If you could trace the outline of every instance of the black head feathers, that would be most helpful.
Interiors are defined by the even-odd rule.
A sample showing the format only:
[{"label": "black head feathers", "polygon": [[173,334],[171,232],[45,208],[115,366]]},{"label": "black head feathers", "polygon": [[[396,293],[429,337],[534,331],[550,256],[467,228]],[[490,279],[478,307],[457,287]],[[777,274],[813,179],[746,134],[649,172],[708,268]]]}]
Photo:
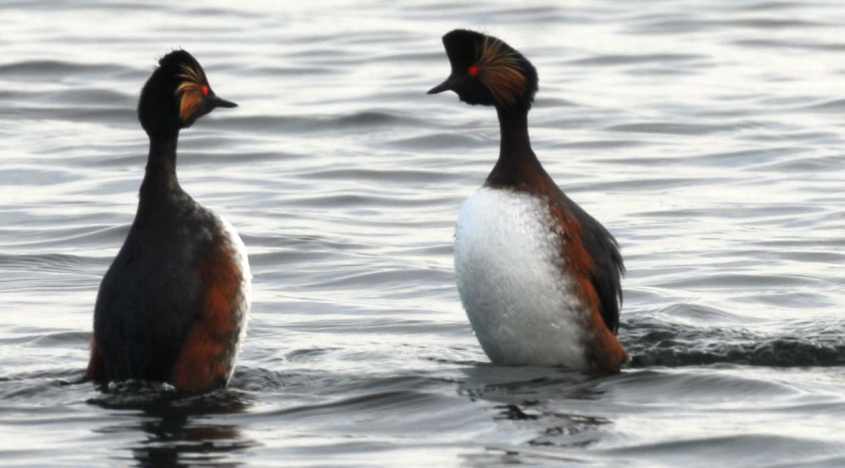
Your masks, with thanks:
[{"label": "black head feathers", "polygon": [[217,97],[211,89],[202,66],[191,54],[184,50],[175,50],[165,55],[159,60],[158,67],[146,83],[142,91],[138,109],[138,117],[145,131],[152,136],[162,136],[175,135],[179,129],[189,127],[199,118],[217,107],[236,107],[234,103]]},{"label": "black head feathers", "polygon": [[450,32],[443,36],[443,41],[452,69],[451,75],[440,85],[429,91],[430,94],[451,90],[457,93],[461,100],[470,104],[494,105],[502,108],[521,107],[526,109],[530,107],[537,89],[538,78],[534,66],[520,53],[499,39],[473,31],[457,29]]}]

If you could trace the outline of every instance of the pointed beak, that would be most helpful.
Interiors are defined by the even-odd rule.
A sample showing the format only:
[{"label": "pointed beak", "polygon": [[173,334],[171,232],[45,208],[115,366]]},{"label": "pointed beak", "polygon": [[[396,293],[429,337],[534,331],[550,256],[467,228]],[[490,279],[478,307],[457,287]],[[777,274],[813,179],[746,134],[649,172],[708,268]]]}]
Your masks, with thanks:
[{"label": "pointed beak", "polygon": [[237,107],[237,104],[231,101],[221,98],[216,95],[214,95],[209,98],[209,100],[212,108],[221,107],[228,108],[232,108]]},{"label": "pointed beak", "polygon": [[453,76],[451,76],[440,84],[434,87],[427,92],[427,94],[437,94],[445,91],[454,89],[454,87],[456,80]]}]

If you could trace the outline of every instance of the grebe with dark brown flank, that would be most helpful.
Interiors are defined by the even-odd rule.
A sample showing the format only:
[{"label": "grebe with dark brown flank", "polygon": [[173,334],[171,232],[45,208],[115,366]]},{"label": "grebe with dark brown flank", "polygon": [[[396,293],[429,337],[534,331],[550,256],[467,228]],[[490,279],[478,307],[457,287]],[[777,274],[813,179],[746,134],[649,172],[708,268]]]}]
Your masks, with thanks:
[{"label": "grebe with dark brown flank", "polygon": [[533,65],[520,53],[497,38],[468,30],[454,30],[442,38],[452,69],[450,76],[441,84],[430,90],[429,94],[452,90],[466,103],[495,106],[499,118],[501,137],[499,158],[484,185],[463,204],[458,217],[454,255],[458,289],[467,314],[483,349],[494,363],[509,365],[563,366],[569,368],[610,373],[618,372],[627,356],[616,335],[622,294],[620,279],[624,271],[623,261],[614,238],[605,228],[565,195],[545,171],[531,148],[527,125],[527,115],[537,89],[537,74]]},{"label": "grebe with dark brown flank", "polygon": [[218,97],[210,87],[203,69],[193,56],[183,49],[165,55],[143,88],[138,108],[138,117],[150,140],[149,154],[135,218],[124,244],[102,280],[95,305],[94,333],[87,377],[99,382],[132,378],[168,382],[181,392],[200,392],[227,384],[233,372],[240,342],[245,333],[249,307],[251,276],[246,252],[242,241],[231,225],[197,203],[181,188],[176,175],[176,148],[180,129],[189,127],[198,119],[218,107],[236,107],[234,103]]}]

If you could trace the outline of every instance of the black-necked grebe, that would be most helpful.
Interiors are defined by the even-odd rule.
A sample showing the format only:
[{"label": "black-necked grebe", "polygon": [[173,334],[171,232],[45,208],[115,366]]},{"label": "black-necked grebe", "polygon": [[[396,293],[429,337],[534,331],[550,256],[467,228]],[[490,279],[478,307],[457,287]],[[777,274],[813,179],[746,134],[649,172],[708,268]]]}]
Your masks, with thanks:
[{"label": "black-necked grebe", "polygon": [[620,280],[624,265],[615,240],[605,228],[565,195],[545,171],[531,148],[527,125],[527,115],[537,89],[536,69],[523,55],[497,38],[469,30],[454,30],[442,38],[453,71],[446,81],[430,90],[430,94],[453,90],[466,103],[496,106],[500,124],[501,140],[498,161],[483,186],[462,205],[457,224],[455,246],[455,264],[458,288],[465,309],[483,349],[492,361],[499,364],[557,366],[602,372],[617,372],[628,357],[616,336],[622,294]]},{"label": "black-necked grebe", "polygon": [[96,302],[94,318],[94,334],[87,376],[97,382],[132,378],[167,382],[184,392],[199,392],[226,385],[232,374],[240,340],[245,333],[250,296],[250,271],[244,245],[231,225],[197,203],[181,188],[176,175],[176,149],[179,132],[217,107],[236,107],[234,103],[221,99],[213,92],[199,63],[187,51],[177,50],[164,56],[142,90],[137,115],[150,140],[149,154],[135,218],[124,244],[102,280]]}]

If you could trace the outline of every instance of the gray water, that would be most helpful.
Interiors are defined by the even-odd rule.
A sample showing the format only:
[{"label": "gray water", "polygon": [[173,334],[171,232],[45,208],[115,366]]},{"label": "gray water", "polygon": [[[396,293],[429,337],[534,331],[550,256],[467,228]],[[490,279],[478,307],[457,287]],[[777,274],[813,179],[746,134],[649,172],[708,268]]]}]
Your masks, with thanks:
[{"label": "gray water", "polygon": [[[0,466],[271,466],[487,466],[518,464],[666,467],[845,466],[845,163],[845,4],[837,1],[613,1],[462,3],[428,1],[183,3],[159,0],[146,2],[3,2],[0,10]],[[493,109],[465,106],[452,95],[424,95],[450,71],[439,38],[454,27],[471,27],[499,36],[526,54],[539,69],[540,91],[529,119],[535,150],[560,187],[616,234],[628,266],[620,336],[633,358],[621,375],[601,378],[557,369],[496,367],[487,363],[456,297],[451,254],[454,218],[461,201],[481,184],[498,154],[498,127]],[[134,215],[148,144],[134,114],[139,90],[160,55],[182,46],[200,59],[216,92],[241,106],[216,112],[181,135],[179,173],[184,189],[235,224],[248,247],[254,278],[254,306],[248,337],[231,387],[202,397],[177,397],[166,389],[128,381],[103,390],[82,382],[96,290]]]}]

